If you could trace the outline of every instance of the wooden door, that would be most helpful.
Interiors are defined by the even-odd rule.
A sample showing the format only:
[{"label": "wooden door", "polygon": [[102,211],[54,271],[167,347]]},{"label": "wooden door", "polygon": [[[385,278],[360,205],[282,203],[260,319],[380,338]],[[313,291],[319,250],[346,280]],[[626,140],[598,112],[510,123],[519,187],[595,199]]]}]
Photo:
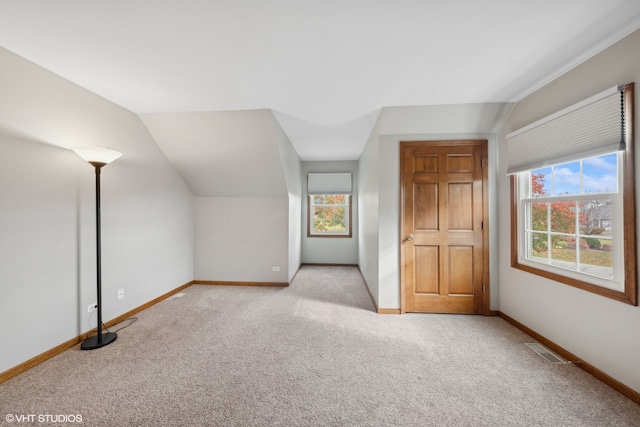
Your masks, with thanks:
[{"label": "wooden door", "polygon": [[483,290],[488,274],[488,253],[485,249],[487,232],[486,167],[487,141],[430,141],[426,142],[401,142],[402,228],[401,271],[403,312],[418,312],[476,314],[484,312],[486,299]]}]

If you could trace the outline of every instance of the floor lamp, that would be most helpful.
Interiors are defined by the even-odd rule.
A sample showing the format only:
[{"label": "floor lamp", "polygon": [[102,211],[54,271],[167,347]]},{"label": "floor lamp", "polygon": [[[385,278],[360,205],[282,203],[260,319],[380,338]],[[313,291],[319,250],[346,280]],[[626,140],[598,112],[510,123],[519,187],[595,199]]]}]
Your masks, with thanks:
[{"label": "floor lamp", "polygon": [[101,290],[101,228],[100,205],[100,178],[101,168],[120,157],[121,153],[110,149],[95,147],[70,147],[74,152],[94,167],[96,176],[96,243],[97,265],[97,335],[86,339],[81,345],[81,350],[90,350],[99,348],[108,345],[117,339],[117,333],[108,332],[103,334],[102,329],[102,313]]}]

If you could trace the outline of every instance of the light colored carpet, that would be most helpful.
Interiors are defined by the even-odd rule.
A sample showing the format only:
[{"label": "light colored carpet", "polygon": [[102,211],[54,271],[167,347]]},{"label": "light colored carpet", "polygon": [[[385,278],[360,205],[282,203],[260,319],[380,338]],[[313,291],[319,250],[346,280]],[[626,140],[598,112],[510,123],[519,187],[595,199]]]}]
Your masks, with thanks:
[{"label": "light colored carpet", "polygon": [[138,320],[126,327],[127,321],[110,329],[119,330],[117,342],[101,349],[85,352],[76,347],[0,385],[0,425],[6,425],[5,414],[79,414],[86,426],[589,426],[640,426],[640,407],[572,364],[551,365],[524,344],[533,340],[498,317],[431,315],[377,315],[357,268],[303,266],[289,288],[190,286],[182,297],[168,299],[139,314]]}]

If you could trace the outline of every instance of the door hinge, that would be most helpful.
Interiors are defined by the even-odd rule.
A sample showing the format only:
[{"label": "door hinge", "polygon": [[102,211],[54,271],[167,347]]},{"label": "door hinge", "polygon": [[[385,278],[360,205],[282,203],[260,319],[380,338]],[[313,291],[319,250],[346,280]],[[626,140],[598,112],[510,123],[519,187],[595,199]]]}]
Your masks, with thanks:
[{"label": "door hinge", "polygon": [[484,167],[482,168],[486,167],[486,159],[484,158],[482,158],[481,163],[481,167]]},{"label": "door hinge", "polygon": [[482,287],[483,293],[486,292],[486,286],[484,282],[483,281]]}]

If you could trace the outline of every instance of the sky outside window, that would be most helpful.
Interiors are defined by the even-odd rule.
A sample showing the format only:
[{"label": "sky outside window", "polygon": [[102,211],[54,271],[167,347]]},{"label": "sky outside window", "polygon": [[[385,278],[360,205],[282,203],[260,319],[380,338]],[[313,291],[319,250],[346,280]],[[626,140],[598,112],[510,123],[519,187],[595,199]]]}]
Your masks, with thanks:
[{"label": "sky outside window", "polygon": [[534,170],[532,174],[542,176],[537,180],[542,186],[542,196],[547,195],[560,196],[565,195],[588,194],[611,192],[617,192],[617,153],[613,153],[605,155]]}]

